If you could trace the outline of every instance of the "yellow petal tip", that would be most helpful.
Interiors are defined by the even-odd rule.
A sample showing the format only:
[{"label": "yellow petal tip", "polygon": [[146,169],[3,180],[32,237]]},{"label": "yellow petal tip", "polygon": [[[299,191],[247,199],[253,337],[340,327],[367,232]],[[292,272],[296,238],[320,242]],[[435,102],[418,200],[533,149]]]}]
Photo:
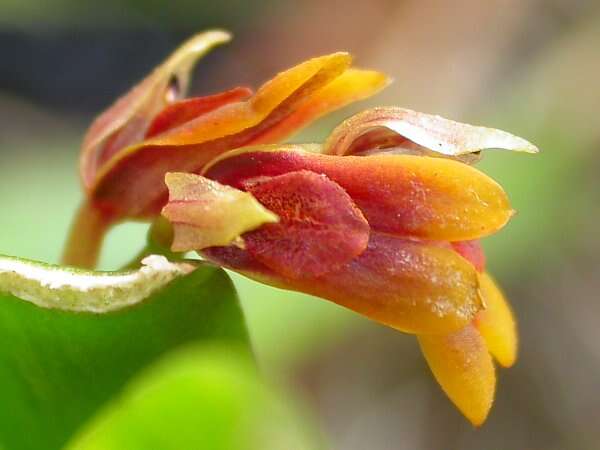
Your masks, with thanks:
[{"label": "yellow petal tip", "polygon": [[492,406],[495,394],[496,378],[494,365],[485,343],[478,331],[473,325],[468,325],[460,331],[446,335],[420,335],[418,339],[423,353],[434,376],[446,394],[464,416],[475,426],[479,426],[484,423]]},{"label": "yellow petal tip", "polygon": [[511,367],[516,361],[518,353],[518,335],[516,323],[513,313],[501,290],[497,286],[492,277],[486,273],[479,275],[481,291],[488,306],[485,310],[480,311],[475,317],[474,324],[484,338],[487,348],[501,366],[506,367]]}]

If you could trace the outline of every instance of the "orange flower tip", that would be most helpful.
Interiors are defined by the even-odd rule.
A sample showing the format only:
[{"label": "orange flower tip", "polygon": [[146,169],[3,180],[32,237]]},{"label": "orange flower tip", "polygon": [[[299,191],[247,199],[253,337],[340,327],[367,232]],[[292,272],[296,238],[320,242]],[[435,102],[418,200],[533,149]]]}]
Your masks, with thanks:
[{"label": "orange flower tip", "polygon": [[516,321],[511,308],[509,304],[491,276],[486,273],[479,274],[481,292],[487,306],[484,310],[478,312],[474,319],[473,323],[485,341],[487,348],[501,366],[506,367],[511,367],[516,361],[518,353],[518,335]]},{"label": "orange flower tip", "polygon": [[162,211],[162,215],[172,223],[174,235],[171,249],[178,252],[196,250],[214,246],[226,246],[232,244],[243,247],[240,236],[244,233],[255,229],[266,223],[276,223],[279,219],[276,215],[261,205],[251,194],[219,183],[198,175],[183,173],[166,173],[165,182],[169,190],[169,201]]},{"label": "orange flower tip", "polygon": [[377,107],[357,114],[336,127],[327,140],[324,153],[340,155],[387,151],[393,149],[398,152],[428,156],[442,156],[460,160],[467,163],[477,162],[481,150],[498,149],[529,153],[538,153],[537,147],[524,139],[500,130],[470,125],[453,121],[436,115],[431,115],[397,107]]},{"label": "orange flower tip", "polygon": [[473,325],[468,325],[461,330],[445,335],[421,335],[417,337],[425,358],[434,376],[446,394],[464,416],[475,426],[480,426],[485,422],[493,403],[496,385],[496,378],[494,365],[483,339],[477,330]]}]

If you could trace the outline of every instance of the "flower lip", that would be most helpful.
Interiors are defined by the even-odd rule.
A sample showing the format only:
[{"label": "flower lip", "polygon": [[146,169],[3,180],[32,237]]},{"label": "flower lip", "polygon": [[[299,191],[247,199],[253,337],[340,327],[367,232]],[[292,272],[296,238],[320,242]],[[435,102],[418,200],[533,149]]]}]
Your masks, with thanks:
[{"label": "flower lip", "polygon": [[270,211],[274,212],[281,219],[276,223],[267,224],[243,236],[247,251],[256,259],[285,277],[296,278],[322,275],[344,265],[365,251],[369,240],[370,227],[366,219],[343,188],[324,175],[305,170],[301,170],[273,177],[264,177],[248,180],[244,183],[245,189],[249,192]]}]

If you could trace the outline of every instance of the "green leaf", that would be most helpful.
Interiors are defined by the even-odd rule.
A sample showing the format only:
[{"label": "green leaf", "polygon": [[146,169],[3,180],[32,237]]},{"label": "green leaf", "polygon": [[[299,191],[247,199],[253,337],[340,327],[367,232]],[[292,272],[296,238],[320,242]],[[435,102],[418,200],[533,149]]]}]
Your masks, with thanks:
[{"label": "green leaf", "polygon": [[129,384],[121,397],[110,404],[93,420],[66,449],[71,450],[271,450],[292,449],[296,450],[320,448],[313,430],[306,427],[303,417],[290,407],[290,400],[280,401],[275,393],[262,384],[250,359],[229,347],[195,345],[180,352],[167,356]]},{"label": "green leaf", "polygon": [[189,263],[172,264],[162,257],[155,256],[145,260],[146,265],[137,271],[115,273],[85,272],[5,257],[0,258],[0,366],[0,447],[12,450],[51,450],[61,448],[74,432],[103,405],[123,388],[132,376],[164,354],[185,344],[210,340],[220,340],[232,342],[248,351],[247,333],[236,295],[229,278],[222,270],[206,265],[193,266]]}]

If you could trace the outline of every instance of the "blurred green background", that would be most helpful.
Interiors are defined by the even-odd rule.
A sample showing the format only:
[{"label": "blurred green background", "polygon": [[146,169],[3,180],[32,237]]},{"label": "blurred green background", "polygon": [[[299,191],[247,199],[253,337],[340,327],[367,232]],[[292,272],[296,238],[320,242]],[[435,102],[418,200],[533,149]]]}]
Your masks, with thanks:
[{"label": "blurred green background", "polygon": [[[111,0],[106,2],[3,0],[0,4],[0,253],[56,263],[73,213],[81,197],[76,168],[80,138],[92,117],[140,78],[191,33],[214,26],[230,29],[236,35],[233,43],[210,54],[196,69],[193,93],[202,94],[241,84],[256,86],[279,71],[314,55],[345,49],[355,54],[357,65],[380,69],[394,77],[395,83],[373,99],[333,115],[302,132],[295,140],[318,141],[341,119],[371,104],[396,105],[507,130],[534,142],[543,152],[536,156],[489,152],[479,167],[503,184],[519,214],[497,235],[485,241],[490,269],[502,284],[517,312],[522,344],[517,366],[500,372],[496,403],[486,425],[475,431],[452,406],[430,376],[413,337],[394,332],[322,300],[262,286],[234,275],[262,372],[270,380],[284,385],[307,405],[334,450],[448,449],[600,449],[600,266],[598,221],[600,217],[600,132],[596,110],[600,102],[600,4],[594,0],[375,0],[348,3],[340,0],[272,1]],[[103,253],[101,268],[116,269],[143,246],[146,225],[127,224],[114,230]]]}]

